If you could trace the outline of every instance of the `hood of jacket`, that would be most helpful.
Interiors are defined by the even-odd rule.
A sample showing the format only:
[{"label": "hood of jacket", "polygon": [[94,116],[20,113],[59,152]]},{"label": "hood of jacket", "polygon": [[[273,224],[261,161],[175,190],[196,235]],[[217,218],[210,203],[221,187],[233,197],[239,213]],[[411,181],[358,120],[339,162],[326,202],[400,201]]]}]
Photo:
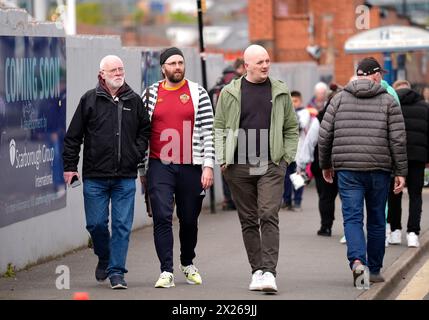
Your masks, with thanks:
[{"label": "hood of jacket", "polygon": [[357,80],[351,81],[346,85],[347,86],[343,89],[358,98],[371,98],[378,95],[385,93],[387,93],[386,89],[384,88],[379,84],[373,81],[366,79],[359,79]]},{"label": "hood of jacket", "polygon": [[415,91],[411,89],[405,88],[397,90],[397,93],[401,103],[401,105],[409,105],[414,104],[422,100],[423,100],[423,98],[420,94]]}]

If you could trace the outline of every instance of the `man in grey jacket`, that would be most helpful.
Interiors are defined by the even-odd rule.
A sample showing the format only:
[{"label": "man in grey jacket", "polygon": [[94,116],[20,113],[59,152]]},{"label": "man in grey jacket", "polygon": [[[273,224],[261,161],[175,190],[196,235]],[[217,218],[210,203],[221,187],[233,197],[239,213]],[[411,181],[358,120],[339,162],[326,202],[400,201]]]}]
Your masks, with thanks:
[{"label": "man in grey jacket", "polygon": [[[400,193],[404,187],[407,170],[406,135],[404,121],[399,105],[395,100],[380,84],[384,70],[374,58],[370,57],[359,62],[357,70],[357,79],[348,83],[344,89],[331,100],[321,124],[319,135],[319,160],[325,180],[331,183],[336,172],[338,180],[338,186],[341,199],[345,233],[347,241],[347,255],[353,274],[355,287],[360,280],[368,268],[371,283],[385,281],[380,274],[385,251],[385,210],[391,173],[395,176],[394,193]],[[366,204],[367,220],[367,244],[363,229],[363,210],[364,200]]]}]

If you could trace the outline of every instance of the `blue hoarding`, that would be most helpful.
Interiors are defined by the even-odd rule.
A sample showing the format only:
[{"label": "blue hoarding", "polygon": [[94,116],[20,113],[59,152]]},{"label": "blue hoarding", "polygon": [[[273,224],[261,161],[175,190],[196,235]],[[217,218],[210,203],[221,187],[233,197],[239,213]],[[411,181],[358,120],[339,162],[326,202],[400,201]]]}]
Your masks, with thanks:
[{"label": "blue hoarding", "polygon": [[57,37],[24,37],[0,36],[0,224],[0,228],[11,224],[62,208],[66,206],[66,192],[63,176],[62,154],[64,137],[66,128],[66,53],[65,38]]},{"label": "blue hoarding", "polygon": [[142,51],[142,72],[141,93],[149,86],[162,79],[160,63],[160,51]]}]

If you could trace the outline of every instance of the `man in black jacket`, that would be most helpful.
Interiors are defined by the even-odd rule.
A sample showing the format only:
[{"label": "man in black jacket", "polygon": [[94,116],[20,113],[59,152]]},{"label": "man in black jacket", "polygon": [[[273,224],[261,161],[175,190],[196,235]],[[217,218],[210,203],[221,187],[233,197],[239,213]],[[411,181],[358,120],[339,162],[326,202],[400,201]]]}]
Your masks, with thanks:
[{"label": "man in black jacket", "polygon": [[[95,253],[99,260],[96,268],[95,275],[97,281],[103,281],[109,277],[112,289],[127,289],[127,284],[124,279],[124,275],[127,271],[125,265],[134,213],[134,199],[136,187],[135,180],[137,176],[137,164],[142,161],[148,146],[148,140],[150,136],[150,123],[148,114],[139,96],[125,82],[125,73],[123,63],[119,57],[110,55],[103,58],[100,63],[99,81],[95,89],[90,90],[83,95],[72,119],[65,138],[63,155],[64,167],[64,180],[69,185],[75,177],[80,178],[77,169],[81,144],[84,142],[83,160],[83,168],[82,172],[84,201],[87,229],[91,236]],[[108,226],[110,200],[111,202],[112,236],[110,237]]]},{"label": "man in black jacket", "polygon": [[[402,112],[404,118],[407,140],[408,174],[406,178],[409,197],[409,214],[407,226],[407,237],[408,247],[418,247],[419,243],[418,236],[420,232],[420,224],[422,208],[422,191],[424,180],[424,172],[425,166],[428,161],[429,154],[428,150],[429,146],[429,106],[424,100],[422,96],[412,89],[409,82],[405,80],[398,80],[393,85],[394,89],[396,90],[400,100]],[[388,221],[391,227],[391,231],[389,242],[391,244],[400,244],[402,239],[401,222],[402,206],[401,208],[402,193],[394,194],[391,187],[389,195],[388,208]]]}]

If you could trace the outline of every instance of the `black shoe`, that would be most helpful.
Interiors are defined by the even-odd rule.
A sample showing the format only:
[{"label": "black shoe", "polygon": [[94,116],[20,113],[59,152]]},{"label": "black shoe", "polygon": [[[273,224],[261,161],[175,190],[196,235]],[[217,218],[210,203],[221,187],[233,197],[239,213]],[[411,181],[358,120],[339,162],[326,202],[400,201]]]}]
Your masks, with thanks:
[{"label": "black shoe", "polygon": [[285,203],[284,204],[283,208],[284,208],[288,211],[295,211],[293,206],[291,205],[293,204]]},{"label": "black shoe", "polygon": [[370,278],[370,282],[374,283],[385,282],[385,280],[383,276],[379,273],[375,274],[376,273],[370,273],[369,280]]},{"label": "black shoe", "polygon": [[317,235],[322,236],[330,237],[332,232],[330,228],[325,228],[321,227],[320,230],[317,231]]},{"label": "black shoe", "polygon": [[236,209],[235,205],[233,204],[235,203],[228,202],[224,202],[222,205],[222,210],[225,211],[235,211]]},{"label": "black shoe", "polygon": [[293,207],[293,211],[299,212],[303,212],[303,210],[301,206],[302,205],[294,205]]},{"label": "black shoe", "polygon": [[95,273],[95,277],[97,281],[102,282],[106,280],[108,276],[107,269],[108,266],[108,262],[100,261],[99,261],[96,268]]},{"label": "black shoe", "polygon": [[124,279],[124,277],[123,275],[119,275],[115,274],[117,275],[112,275],[110,278],[111,288],[115,290],[122,289],[127,289],[127,284]]}]

